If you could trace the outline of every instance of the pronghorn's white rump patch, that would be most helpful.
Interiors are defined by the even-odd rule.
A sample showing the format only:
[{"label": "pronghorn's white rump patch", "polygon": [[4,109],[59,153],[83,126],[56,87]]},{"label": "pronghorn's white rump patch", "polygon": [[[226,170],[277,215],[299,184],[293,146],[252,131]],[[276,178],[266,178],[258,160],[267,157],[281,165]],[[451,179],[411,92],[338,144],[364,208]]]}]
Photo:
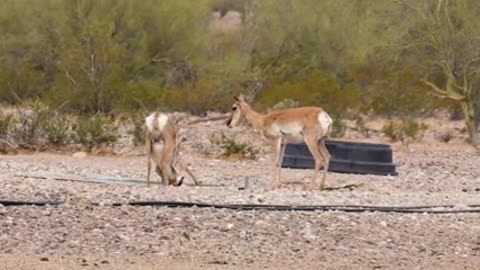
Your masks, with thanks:
[{"label": "pronghorn's white rump patch", "polygon": [[323,131],[325,131],[325,133],[329,133],[331,130],[332,125],[333,121],[332,118],[325,112],[323,111],[318,114],[318,120]]},{"label": "pronghorn's white rump patch", "polygon": [[157,131],[162,131],[169,119],[167,115],[162,113],[153,113],[144,119],[148,130],[152,132]]}]

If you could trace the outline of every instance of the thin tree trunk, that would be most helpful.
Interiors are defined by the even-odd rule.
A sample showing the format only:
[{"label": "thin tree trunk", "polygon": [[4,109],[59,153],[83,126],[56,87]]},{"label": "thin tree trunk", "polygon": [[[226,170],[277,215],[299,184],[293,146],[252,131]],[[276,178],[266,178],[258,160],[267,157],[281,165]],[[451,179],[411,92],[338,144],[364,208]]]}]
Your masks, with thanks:
[{"label": "thin tree trunk", "polygon": [[471,100],[469,99],[465,99],[465,100],[460,102],[461,107],[464,115],[466,127],[471,140],[472,145],[476,146],[480,146],[479,136],[477,132],[476,122],[475,115],[474,106]]}]

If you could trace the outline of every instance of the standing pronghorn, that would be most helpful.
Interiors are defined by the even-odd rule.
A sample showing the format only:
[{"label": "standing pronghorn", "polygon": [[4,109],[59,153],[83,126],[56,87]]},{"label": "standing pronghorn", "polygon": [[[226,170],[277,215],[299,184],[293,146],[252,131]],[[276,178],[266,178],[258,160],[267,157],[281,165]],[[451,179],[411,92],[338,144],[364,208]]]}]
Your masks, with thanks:
[{"label": "standing pronghorn", "polygon": [[330,116],[322,109],[318,107],[306,107],[296,108],[274,111],[265,115],[260,114],[254,111],[248,103],[244,99],[243,94],[235,98],[236,102],[233,104],[231,117],[226,124],[230,127],[236,126],[243,116],[252,126],[273,143],[274,155],[274,170],[272,187],[277,188],[280,184],[280,176],[281,164],[285,148],[285,141],[282,148],[282,139],[301,139],[302,137],[313,156],[315,161],[315,170],[311,184],[315,185],[317,174],[323,162],[324,173],[320,185],[320,189],[325,188],[326,175],[329,167],[330,155],[325,145],[325,140],[330,132],[332,127],[333,122]]},{"label": "standing pronghorn", "polygon": [[[155,170],[162,179],[162,185],[169,185],[180,186],[183,181],[183,177],[177,180],[177,173],[174,167],[174,163],[178,157],[177,154],[177,139],[176,128],[167,115],[159,112],[154,112],[145,118],[146,128],[145,137],[147,160],[147,186],[150,182],[151,165],[152,159],[155,165]],[[198,182],[196,178],[191,172],[189,168],[189,164],[185,164],[181,163],[180,165],[182,170],[186,171],[192,178],[197,186]]]}]

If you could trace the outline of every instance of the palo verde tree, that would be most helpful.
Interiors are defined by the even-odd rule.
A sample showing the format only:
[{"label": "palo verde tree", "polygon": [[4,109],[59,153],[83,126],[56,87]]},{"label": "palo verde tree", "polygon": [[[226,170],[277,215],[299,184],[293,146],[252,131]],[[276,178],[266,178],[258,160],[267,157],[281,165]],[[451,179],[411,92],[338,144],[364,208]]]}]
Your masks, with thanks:
[{"label": "palo verde tree", "polygon": [[404,48],[401,54],[414,58],[417,70],[423,73],[421,81],[428,87],[433,95],[440,98],[451,100],[461,107],[464,117],[467,130],[473,145],[479,146],[480,142],[478,134],[478,116],[480,96],[480,28],[480,2],[473,0],[432,0],[426,1],[404,0],[393,0],[402,8],[398,11],[403,14],[405,24],[398,43]]}]

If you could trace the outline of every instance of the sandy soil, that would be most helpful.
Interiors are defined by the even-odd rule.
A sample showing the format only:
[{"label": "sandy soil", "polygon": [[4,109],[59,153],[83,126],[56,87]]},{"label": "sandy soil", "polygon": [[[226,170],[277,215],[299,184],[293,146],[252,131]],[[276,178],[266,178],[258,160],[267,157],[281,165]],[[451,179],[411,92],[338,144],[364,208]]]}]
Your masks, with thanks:
[{"label": "sandy soil", "polygon": [[[181,129],[181,135],[186,139],[182,147],[182,158],[190,162],[202,185],[196,188],[188,185],[177,188],[139,185],[97,184],[74,181],[56,181],[55,177],[76,179],[101,177],[137,179],[145,179],[145,159],[138,148],[123,156],[78,158],[68,154],[41,153],[25,155],[0,156],[0,200],[59,200],[67,202],[63,207],[0,207],[0,269],[473,269],[477,269],[480,262],[480,225],[477,214],[444,214],[446,215],[324,212],[289,212],[243,211],[201,209],[175,209],[144,207],[111,207],[108,203],[132,200],[166,200],[223,203],[290,204],[303,205],[334,204],[357,204],[403,206],[453,204],[459,209],[466,208],[468,204],[480,204],[480,155],[463,142],[461,129],[456,122],[429,131],[422,142],[410,144],[409,148],[394,143],[394,160],[397,164],[398,176],[357,175],[329,173],[328,184],[338,187],[349,184],[361,184],[354,190],[319,191],[305,190],[302,185],[289,184],[275,191],[269,190],[270,170],[270,157],[265,142],[258,140],[258,135],[244,128],[227,129],[218,122],[205,122]],[[219,150],[208,140],[214,132],[221,132],[253,143],[263,150],[258,160],[230,161],[215,157]],[[285,182],[303,182],[311,175],[312,171],[284,169],[281,176]],[[455,138],[449,145],[434,139],[446,127],[454,131]],[[366,141],[387,142],[385,138],[375,135],[367,140],[350,131],[348,138]],[[250,184],[246,190],[240,190],[247,176]],[[100,206],[91,207],[90,202],[99,202]],[[43,175],[46,179],[34,178]]]}]

